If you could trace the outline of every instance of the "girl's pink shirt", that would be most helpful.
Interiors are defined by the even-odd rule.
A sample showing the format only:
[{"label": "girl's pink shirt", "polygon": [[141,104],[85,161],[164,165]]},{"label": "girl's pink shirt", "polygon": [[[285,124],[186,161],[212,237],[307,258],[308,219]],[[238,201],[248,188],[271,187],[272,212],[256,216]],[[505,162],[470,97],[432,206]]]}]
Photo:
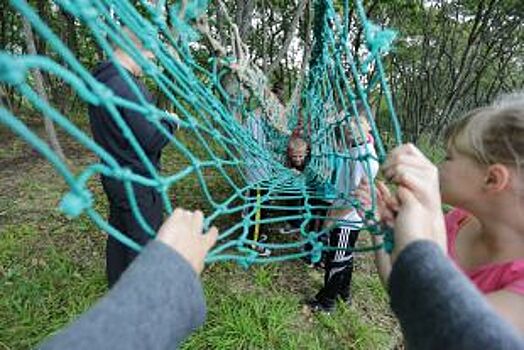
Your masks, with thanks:
[{"label": "girl's pink shirt", "polygon": [[445,220],[448,242],[448,253],[450,257],[455,263],[472,281],[482,293],[486,294],[502,290],[508,290],[519,294],[524,295],[524,258],[515,260],[509,262],[488,264],[469,270],[465,270],[459,265],[456,253],[456,239],[460,229],[471,216],[469,213],[461,209],[456,208],[445,215]]}]

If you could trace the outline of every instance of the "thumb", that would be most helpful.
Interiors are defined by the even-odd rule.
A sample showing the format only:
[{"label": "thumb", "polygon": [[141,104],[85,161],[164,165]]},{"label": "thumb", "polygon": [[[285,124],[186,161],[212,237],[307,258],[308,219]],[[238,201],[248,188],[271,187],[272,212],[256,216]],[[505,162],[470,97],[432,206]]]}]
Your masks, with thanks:
[{"label": "thumb", "polygon": [[213,247],[217,240],[218,236],[218,230],[214,225],[213,227],[209,229],[203,237],[204,245],[206,249],[206,251],[208,251]]},{"label": "thumb", "polygon": [[410,205],[416,204],[417,200],[411,190],[410,190],[404,186],[398,186],[397,196],[400,202],[401,206]]},{"label": "thumb", "polygon": [[384,182],[382,181],[377,181],[377,182],[376,186],[378,195],[382,197],[382,198],[386,198],[391,197],[391,192]]}]

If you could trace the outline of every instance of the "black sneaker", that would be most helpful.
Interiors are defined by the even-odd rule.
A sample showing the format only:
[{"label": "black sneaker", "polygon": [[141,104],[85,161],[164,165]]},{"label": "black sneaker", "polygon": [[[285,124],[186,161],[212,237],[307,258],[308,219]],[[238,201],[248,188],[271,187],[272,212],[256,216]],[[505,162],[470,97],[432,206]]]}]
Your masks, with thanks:
[{"label": "black sneaker", "polygon": [[329,315],[330,314],[335,311],[335,302],[325,303],[322,302],[315,298],[306,302],[307,306],[310,308],[313,313],[321,313]]},{"label": "black sneaker", "polygon": [[349,307],[352,305],[352,297],[351,293],[346,294],[348,295],[339,295],[340,300]]}]

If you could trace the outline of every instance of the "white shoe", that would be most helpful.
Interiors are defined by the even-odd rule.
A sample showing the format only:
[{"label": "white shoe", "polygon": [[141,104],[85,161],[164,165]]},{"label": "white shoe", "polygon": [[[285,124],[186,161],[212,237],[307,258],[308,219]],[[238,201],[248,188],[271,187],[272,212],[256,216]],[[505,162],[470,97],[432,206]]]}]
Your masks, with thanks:
[{"label": "white shoe", "polygon": [[254,245],[251,245],[251,249],[257,252],[260,257],[269,257],[271,254],[271,250],[267,248],[256,245],[252,244]]},{"label": "white shoe", "polygon": [[279,228],[278,231],[280,234],[285,235],[296,233],[298,233],[300,232],[300,228],[296,228],[291,226],[290,224],[286,222],[284,226],[284,227]]}]

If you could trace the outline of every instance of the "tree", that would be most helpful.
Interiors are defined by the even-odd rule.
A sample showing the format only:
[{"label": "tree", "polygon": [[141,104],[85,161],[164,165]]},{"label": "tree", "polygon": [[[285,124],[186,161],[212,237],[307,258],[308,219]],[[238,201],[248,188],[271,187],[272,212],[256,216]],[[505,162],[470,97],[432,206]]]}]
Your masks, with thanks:
[{"label": "tree", "polygon": [[[44,122],[45,128],[50,145],[53,150],[62,160],[66,159],[63,151],[57,136],[52,120],[45,116],[44,117]],[[27,50],[28,54],[33,55],[37,54],[33,33],[31,25],[27,19],[23,18],[23,24],[25,37],[27,46]],[[36,90],[39,95],[41,99],[48,103],[49,99],[47,95],[46,90],[44,86],[44,81],[41,73],[37,68],[33,72]]]},{"label": "tree", "polygon": [[392,2],[379,8],[380,13],[375,15],[401,31],[401,37],[390,60],[390,80],[397,108],[408,138],[415,141],[425,133],[438,138],[447,124],[469,109],[488,103],[502,92],[521,88],[524,81],[523,67],[524,31],[521,24],[523,19],[522,4],[513,0],[484,0],[480,1],[451,2],[444,1],[412,3],[408,4],[402,1]]}]

